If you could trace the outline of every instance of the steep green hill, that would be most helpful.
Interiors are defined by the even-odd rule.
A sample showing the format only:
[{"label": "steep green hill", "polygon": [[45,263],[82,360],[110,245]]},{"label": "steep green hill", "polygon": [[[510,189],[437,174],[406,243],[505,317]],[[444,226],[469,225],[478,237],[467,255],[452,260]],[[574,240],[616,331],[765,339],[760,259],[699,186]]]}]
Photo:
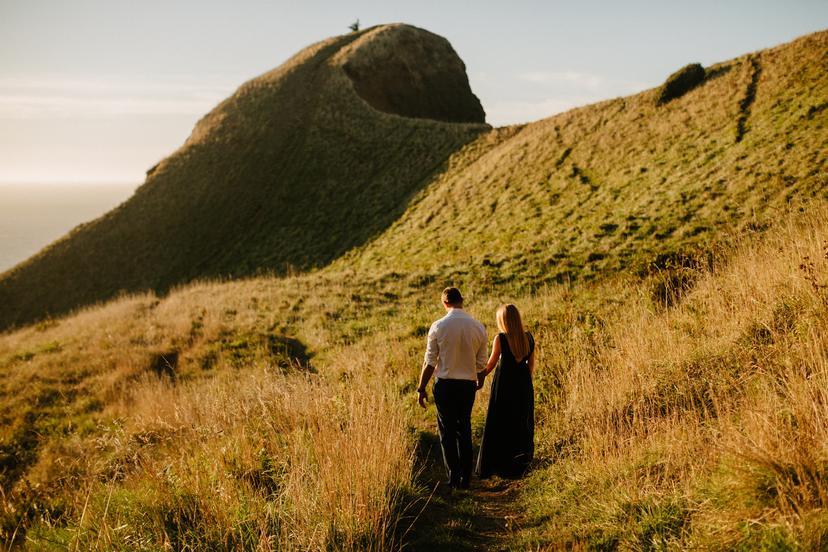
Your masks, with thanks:
[{"label": "steep green hill", "polygon": [[449,168],[418,194],[405,214],[376,240],[349,253],[338,265],[368,272],[382,270],[477,282],[486,286],[513,285],[535,287],[551,282],[593,277],[628,269],[637,272],[685,264],[724,232],[761,229],[786,212],[811,199],[828,196],[828,34],[822,31],[787,44],[708,67],[705,80],[677,99],[661,105],[659,88],[581,108],[523,126],[497,129],[483,135],[449,159]]},{"label": "steep green hill", "polygon": [[147,180],[127,202],[95,221],[81,226],[31,259],[0,276],[0,328],[64,312],[75,307],[110,298],[121,291],[164,290],[197,278],[242,276],[264,271],[278,272],[321,266],[381,231],[401,214],[406,199],[423,185],[453,151],[488,128],[481,105],[470,89],[463,64],[446,39],[408,25],[388,25],[330,39],[306,48],[278,68],[248,82],[199,121],[185,145],[148,171]]}]

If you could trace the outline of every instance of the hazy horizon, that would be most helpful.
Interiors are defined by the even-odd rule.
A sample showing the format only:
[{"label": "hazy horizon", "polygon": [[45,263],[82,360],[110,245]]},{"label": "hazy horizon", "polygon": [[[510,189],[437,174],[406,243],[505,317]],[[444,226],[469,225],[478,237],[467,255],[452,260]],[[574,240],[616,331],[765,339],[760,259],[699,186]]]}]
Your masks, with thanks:
[{"label": "hazy horizon", "polygon": [[93,220],[126,200],[138,185],[121,183],[59,184],[0,183],[0,273],[6,271],[64,235],[79,224]]}]

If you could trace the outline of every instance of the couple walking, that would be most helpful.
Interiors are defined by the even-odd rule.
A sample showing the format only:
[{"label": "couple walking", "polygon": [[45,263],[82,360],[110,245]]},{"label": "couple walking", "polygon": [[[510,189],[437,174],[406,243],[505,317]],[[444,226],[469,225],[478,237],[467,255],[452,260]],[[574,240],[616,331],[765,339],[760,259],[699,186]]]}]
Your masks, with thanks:
[{"label": "couple walking", "polygon": [[447,314],[432,324],[428,334],[427,348],[417,391],[419,404],[425,409],[427,397],[426,386],[431,376],[435,376],[433,391],[442,451],[450,487],[469,488],[473,460],[470,419],[476,391],[482,388],[486,377],[500,363],[493,380],[487,414],[475,472],[478,477],[485,478],[495,474],[505,477],[517,477],[523,474],[534,454],[534,429],[532,372],[535,358],[533,337],[523,329],[520,314],[514,305],[503,305],[497,310],[496,317],[500,332],[494,338],[491,355],[487,358],[487,334],[483,325],[463,310],[463,297],[457,288],[451,287],[444,290],[441,298]]}]

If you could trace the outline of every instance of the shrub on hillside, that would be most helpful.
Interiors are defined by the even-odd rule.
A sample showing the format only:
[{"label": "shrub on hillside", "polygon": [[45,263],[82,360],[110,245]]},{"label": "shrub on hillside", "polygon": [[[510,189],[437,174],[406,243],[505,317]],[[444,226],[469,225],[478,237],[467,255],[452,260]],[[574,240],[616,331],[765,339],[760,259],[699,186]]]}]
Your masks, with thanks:
[{"label": "shrub on hillside", "polygon": [[703,82],[705,77],[705,71],[701,64],[697,63],[687,65],[669,76],[660,89],[657,104],[662,105],[685,94]]}]

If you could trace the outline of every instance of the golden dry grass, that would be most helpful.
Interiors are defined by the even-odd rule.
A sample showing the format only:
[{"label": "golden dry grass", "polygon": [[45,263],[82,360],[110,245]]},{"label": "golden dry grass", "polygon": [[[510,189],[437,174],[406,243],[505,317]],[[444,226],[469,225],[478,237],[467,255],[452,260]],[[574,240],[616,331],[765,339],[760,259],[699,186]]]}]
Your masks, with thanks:
[{"label": "golden dry grass", "polygon": [[623,309],[607,304],[596,317],[574,317],[538,341],[547,344],[542,362],[557,378],[546,383],[553,398],[541,404],[541,443],[545,465],[532,476],[525,499],[537,525],[522,536],[527,542],[553,544],[584,542],[592,546],[632,548],[771,548],[775,546],[820,549],[827,544],[825,517],[828,455],[824,437],[828,432],[825,389],[828,377],[828,227],[824,208],[779,228],[756,243],[745,238],[707,274],[672,308],[659,308],[641,287],[619,290]]},{"label": "golden dry grass", "polygon": [[[4,336],[0,347],[3,429],[3,542],[8,542],[16,532],[38,547],[53,542],[76,548],[158,547],[167,541],[177,548],[223,546],[295,548],[386,549],[394,538],[399,494],[411,484],[413,440],[390,382],[372,375],[379,370],[368,353],[341,354],[326,364],[326,375],[315,374],[316,367],[272,348],[265,336],[292,333],[300,303],[306,311],[297,334],[318,350],[342,338],[331,334],[326,316],[332,299],[347,289],[331,281],[284,278],[220,284],[205,283],[180,290],[161,300],[149,295],[131,297]],[[153,371],[159,353],[177,353],[173,376]],[[359,385],[350,385],[339,374],[359,374]]]},{"label": "golden dry grass", "polygon": [[[75,431],[69,426],[42,445],[36,460],[5,497],[3,512],[7,520],[16,518],[21,525],[4,530],[28,530],[27,541],[37,548],[52,543],[74,549],[172,548],[341,549],[387,549],[393,542],[399,494],[411,484],[412,438],[399,403],[380,378],[366,378],[355,387],[327,381],[312,374],[282,371],[266,363],[256,363],[241,370],[215,368],[217,376],[176,383],[145,372],[121,379],[116,391],[100,388],[107,405],[93,426]],[[373,368],[351,359],[355,369],[369,371]]]}]

